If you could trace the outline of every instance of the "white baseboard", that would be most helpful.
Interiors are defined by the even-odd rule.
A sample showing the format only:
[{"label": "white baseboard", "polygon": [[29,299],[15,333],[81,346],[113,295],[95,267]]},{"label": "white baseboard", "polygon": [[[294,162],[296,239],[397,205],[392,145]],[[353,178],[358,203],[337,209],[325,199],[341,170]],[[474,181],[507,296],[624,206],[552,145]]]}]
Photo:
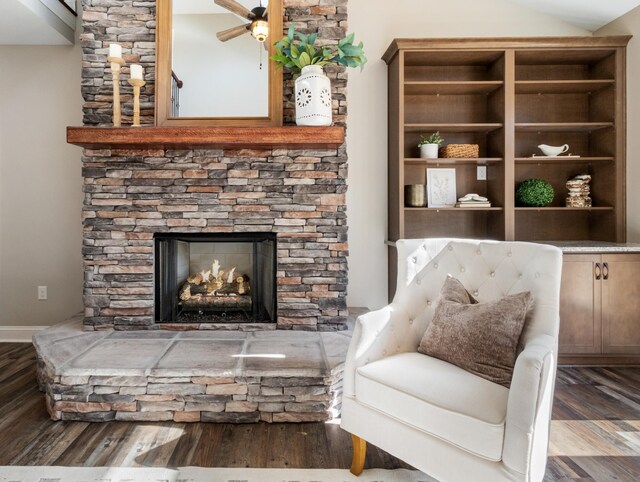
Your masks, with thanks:
[{"label": "white baseboard", "polygon": [[50,327],[46,326],[0,326],[0,343],[7,342],[17,342],[32,343],[32,336],[36,333]]}]

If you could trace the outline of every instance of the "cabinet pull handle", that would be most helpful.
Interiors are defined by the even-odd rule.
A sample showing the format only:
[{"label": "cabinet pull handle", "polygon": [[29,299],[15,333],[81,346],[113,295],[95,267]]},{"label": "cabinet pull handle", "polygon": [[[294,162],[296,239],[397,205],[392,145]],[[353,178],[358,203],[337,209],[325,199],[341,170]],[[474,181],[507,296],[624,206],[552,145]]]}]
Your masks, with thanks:
[{"label": "cabinet pull handle", "polygon": [[609,263],[605,262],[603,264],[603,280],[608,280],[609,273],[609,269],[608,264]]},{"label": "cabinet pull handle", "polygon": [[596,280],[600,280],[601,278],[602,272],[601,268],[600,263],[596,263],[595,266],[595,278]]}]

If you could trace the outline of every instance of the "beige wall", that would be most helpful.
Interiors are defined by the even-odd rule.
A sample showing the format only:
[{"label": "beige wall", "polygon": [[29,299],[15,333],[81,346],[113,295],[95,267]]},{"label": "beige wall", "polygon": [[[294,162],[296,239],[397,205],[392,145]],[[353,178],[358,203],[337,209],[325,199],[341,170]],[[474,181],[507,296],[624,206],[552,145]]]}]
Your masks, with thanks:
[{"label": "beige wall", "polygon": [[592,35],[587,31],[548,16],[534,12],[505,0],[450,0],[443,2],[432,0],[398,0],[391,2],[373,2],[369,0],[349,0],[349,27],[364,44],[369,61],[363,72],[351,71],[349,77],[349,122],[348,135],[349,173],[349,190],[347,196],[350,241],[349,306],[364,306],[374,309],[385,305],[387,297],[387,252],[384,243],[386,236],[387,213],[387,66],[380,58],[392,40],[397,37],[455,37]]},{"label": "beige wall", "polygon": [[595,32],[595,35],[613,35],[630,34],[634,36],[628,44],[627,57],[627,237],[629,242],[640,242],[640,217],[638,213],[640,209],[640,191],[636,188],[637,182],[640,177],[640,164],[637,157],[640,152],[640,138],[637,134],[640,128],[640,92],[637,87],[640,82],[640,6]]},{"label": "beige wall", "polygon": [[[80,149],[66,144],[65,126],[81,124],[80,61],[80,48],[60,46],[0,46],[0,326],[27,326],[50,325],[80,311],[82,307],[81,216],[82,203]],[[48,301],[37,301],[37,285],[48,285]]]}]

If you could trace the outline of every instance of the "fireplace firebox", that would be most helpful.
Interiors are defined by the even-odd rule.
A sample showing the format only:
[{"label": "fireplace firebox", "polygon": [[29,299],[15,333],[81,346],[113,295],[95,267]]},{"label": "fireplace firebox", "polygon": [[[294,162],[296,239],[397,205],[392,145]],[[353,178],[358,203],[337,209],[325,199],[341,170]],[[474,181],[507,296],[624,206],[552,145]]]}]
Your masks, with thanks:
[{"label": "fireplace firebox", "polygon": [[271,233],[216,233],[172,234],[155,234],[155,318],[157,323],[238,323],[275,322],[277,306],[276,285],[277,255],[276,246],[276,235]]}]

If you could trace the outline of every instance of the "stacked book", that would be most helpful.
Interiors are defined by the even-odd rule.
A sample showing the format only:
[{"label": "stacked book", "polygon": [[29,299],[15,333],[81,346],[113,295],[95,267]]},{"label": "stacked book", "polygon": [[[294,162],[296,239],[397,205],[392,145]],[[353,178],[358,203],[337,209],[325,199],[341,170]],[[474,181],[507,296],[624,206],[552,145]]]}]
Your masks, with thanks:
[{"label": "stacked book", "polygon": [[455,205],[456,208],[486,208],[491,207],[491,203],[487,198],[474,193],[470,193],[458,199],[458,201]]}]

